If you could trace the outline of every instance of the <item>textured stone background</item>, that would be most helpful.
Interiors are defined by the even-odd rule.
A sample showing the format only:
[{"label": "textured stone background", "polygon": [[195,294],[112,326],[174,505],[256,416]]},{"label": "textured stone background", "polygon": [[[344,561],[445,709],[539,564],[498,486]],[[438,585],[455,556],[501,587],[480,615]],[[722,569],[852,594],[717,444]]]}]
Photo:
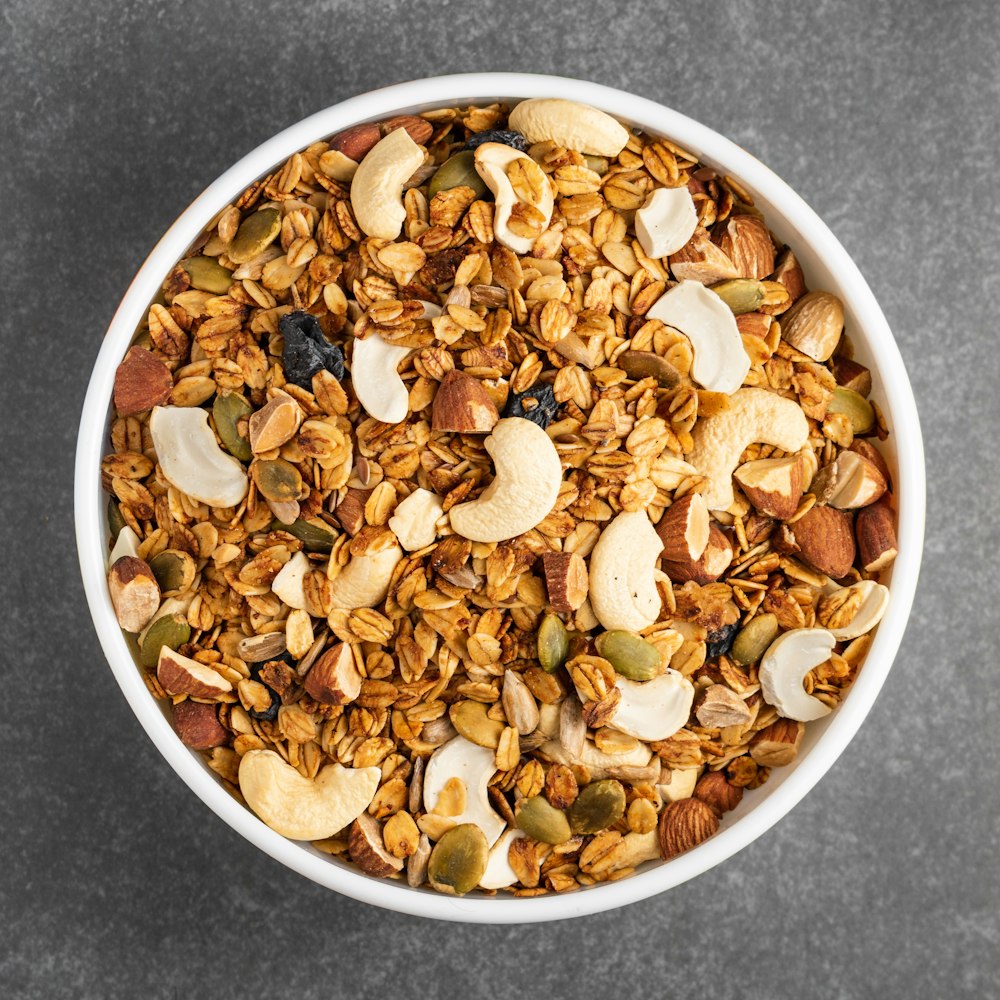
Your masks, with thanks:
[{"label": "textured stone background", "polygon": [[[0,992],[10,998],[443,996],[710,995],[717,997],[997,997],[1000,949],[998,819],[995,562],[1000,458],[995,305],[1000,297],[997,199],[1000,7],[992,1],[760,2],[555,5],[468,0],[454,9],[414,2],[216,2],[7,0],[0,10],[0,283],[3,374],[0,662],[3,676],[0,908]],[[861,733],[814,792],[770,833],[721,867],[665,895],[613,913],[556,925],[498,928],[435,924],[384,912],[335,895],[286,870],[238,838],[188,792],[146,740],[106,668],[83,602],[72,533],[71,461],[87,375],[112,312],[140,261],[189,200],[236,158],[299,117],[356,93],[409,78],[475,69],[549,71],[646,93],[706,122],[751,150],[791,183],[824,217],[858,262],[889,317],[919,398],[929,462],[928,539],[920,594],[897,665]]]}]

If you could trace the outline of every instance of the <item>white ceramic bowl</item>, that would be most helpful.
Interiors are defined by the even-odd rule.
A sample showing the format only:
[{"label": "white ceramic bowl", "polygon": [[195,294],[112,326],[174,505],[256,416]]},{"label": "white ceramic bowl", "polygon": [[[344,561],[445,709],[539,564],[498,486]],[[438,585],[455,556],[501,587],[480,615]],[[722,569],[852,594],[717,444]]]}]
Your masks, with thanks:
[{"label": "white ceramic bowl", "polygon": [[[94,623],[109,664],[133,711],[169,764],[206,805],[245,838],[291,869],[353,898],[409,914],[461,921],[508,923],[539,921],[595,913],[660,893],[724,861],[766,831],[813,787],[844,749],[871,708],[899,647],[914,595],[922,548],[925,499],[924,462],[917,412],[903,362],[881,310],[854,263],[824,223],[784,182],[744,150],[705,126],[650,100],[588,82],[540,75],[480,73],[419,80],[358,96],[308,117],[259,146],[210,185],[173,224],[138,271],[109,328],[92,375],[81,420],[75,474],[76,533],[83,580]],[[301,843],[282,838],[226,793],[201,758],[181,745],[162,707],[149,695],[115,619],[106,584],[106,499],[101,492],[99,466],[107,445],[114,372],[163,279],[211,217],[256,178],[269,172],[295,151],[355,123],[444,106],[530,97],[564,97],[591,104],[653,133],[666,135],[722,172],[735,176],[752,194],[774,232],[795,249],[810,287],[829,290],[842,298],[856,355],[874,371],[873,397],[881,403],[892,433],[884,448],[897,486],[899,556],[891,572],[891,601],[860,674],[839,709],[809,726],[796,763],[774,771],[765,787],[745,796],[740,807],[727,816],[718,835],[667,863],[652,863],[630,878],[563,895],[521,899],[507,896],[453,898],[393,881],[372,878]]]}]

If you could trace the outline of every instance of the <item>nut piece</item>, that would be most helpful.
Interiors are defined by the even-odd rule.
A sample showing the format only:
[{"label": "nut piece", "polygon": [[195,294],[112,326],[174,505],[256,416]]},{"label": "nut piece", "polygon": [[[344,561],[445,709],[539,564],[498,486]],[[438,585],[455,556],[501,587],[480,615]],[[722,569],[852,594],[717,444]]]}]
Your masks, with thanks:
[{"label": "nut piece", "polygon": [[541,745],[540,749],[546,758],[556,763],[586,767],[593,780],[614,777],[626,768],[643,769],[648,767],[651,760],[656,761],[647,745],[641,742],[625,753],[617,754],[609,754],[599,749],[587,739],[583,744],[581,750],[577,753],[563,745],[560,741],[551,740]]},{"label": "nut piece", "polygon": [[807,722],[823,717],[831,711],[830,707],[818,699],[806,693],[802,683],[806,674],[831,656],[836,640],[829,630],[816,628],[792,629],[780,635],[771,645],[762,659],[759,671],[759,678],[764,699],[787,718]]},{"label": "nut piece", "polygon": [[126,555],[139,558],[139,549],[140,539],[130,526],[124,525],[119,532],[108,558],[109,569],[118,559]]},{"label": "nut piece", "polygon": [[166,646],[162,646],[159,654],[156,673],[158,681],[169,695],[187,695],[194,698],[213,699],[232,691],[232,683],[210,667],[174,651]]},{"label": "nut piece", "polygon": [[839,298],[826,291],[813,291],[804,295],[781,316],[782,338],[794,348],[818,362],[824,362],[830,358],[839,343],[844,326],[844,315],[843,306]]},{"label": "nut piece", "polygon": [[732,546],[725,532],[713,521],[709,528],[708,542],[701,556],[696,560],[663,560],[663,569],[674,582],[692,581],[702,586],[716,581],[730,566],[733,556]]},{"label": "nut piece", "polygon": [[[854,639],[872,630],[881,620],[888,606],[890,594],[888,588],[871,580],[863,580],[849,587],[839,589],[823,598],[817,610],[817,621],[829,630],[838,642]],[[850,617],[844,615],[845,610]]]},{"label": "nut piece", "polygon": [[502,701],[505,714],[510,725],[514,727],[520,735],[527,735],[535,731],[539,724],[540,714],[533,695],[519,674],[507,668],[504,674]]},{"label": "nut piece", "polygon": [[344,496],[337,505],[334,513],[337,520],[343,529],[353,538],[365,524],[365,506],[372,491],[349,487]]},{"label": "nut piece", "polygon": [[719,828],[719,817],[710,806],[695,797],[668,803],[661,812],[658,830],[661,857],[666,860],[691,849],[713,835]]},{"label": "nut piece", "polygon": [[362,678],[355,661],[351,647],[345,643],[338,643],[327,650],[318,658],[309,671],[303,683],[306,692],[319,703],[330,705],[346,705],[356,700],[361,690]]},{"label": "nut piece", "polygon": [[855,542],[851,527],[850,517],[841,511],[825,506],[814,506],[788,528],[801,556],[821,572],[838,579],[846,575],[850,570],[855,558]]},{"label": "nut piece", "polygon": [[348,844],[351,859],[364,873],[378,877],[387,877],[402,870],[404,863],[402,859],[393,856],[385,849],[382,832],[379,822],[366,811],[362,811],[354,821],[350,829]]},{"label": "nut piece", "polygon": [[847,509],[863,507],[875,502],[886,492],[887,484],[881,472],[875,464],[854,451],[844,451],[832,462],[818,472],[810,486],[810,492],[816,495],[818,501],[840,509]]},{"label": "nut piece", "polygon": [[228,732],[219,722],[215,705],[188,700],[172,705],[173,724],[183,744],[193,750],[206,750],[225,744],[229,736]]},{"label": "nut piece", "polygon": [[304,777],[272,750],[251,750],[242,757],[239,769],[239,786],[248,805],[269,827],[285,837],[296,840],[318,840],[332,836],[349,825],[368,807],[378,787],[381,776],[378,766],[351,770],[335,763],[324,767],[313,780]]},{"label": "nut piece", "polygon": [[734,691],[723,684],[713,684],[705,693],[695,710],[695,714],[700,724],[706,728],[721,728],[737,725],[744,725],[751,720],[751,712],[745,701]]},{"label": "nut piece", "polygon": [[479,887],[484,889],[495,890],[508,887],[520,880],[509,862],[509,853],[511,845],[514,841],[527,836],[524,832],[515,828],[510,828],[505,832],[491,849],[485,872],[479,882]]},{"label": "nut piece", "polygon": [[271,583],[271,590],[278,598],[291,608],[299,610],[306,607],[306,598],[304,590],[304,584],[306,576],[311,568],[310,561],[303,551],[298,551],[284,565]]},{"label": "nut piece", "polygon": [[655,574],[656,562],[662,548],[662,541],[643,510],[618,514],[603,531],[591,555],[590,568],[590,599],[595,615],[605,629],[639,632],[655,622],[661,608],[661,599],[656,585]]},{"label": "nut piece", "polygon": [[329,141],[330,148],[358,163],[365,157],[378,142],[381,136],[378,124],[374,123],[363,123],[349,128],[333,136]]},{"label": "nut piece", "polygon": [[561,462],[554,445],[544,430],[530,420],[517,417],[500,419],[483,445],[494,461],[495,476],[492,482],[476,500],[457,505],[450,510],[450,523],[457,533],[472,541],[495,542],[515,537],[533,528],[549,514],[557,500],[562,476]]},{"label": "nut piece", "polygon": [[279,448],[293,437],[298,430],[303,418],[303,413],[297,402],[286,393],[279,390],[275,392],[266,405],[249,417],[249,438],[252,452],[257,455]]},{"label": "nut piece", "polygon": [[692,280],[706,285],[739,277],[739,272],[729,258],[716,244],[711,241],[707,232],[703,229],[697,229],[688,243],[670,258],[670,268],[677,281]]},{"label": "nut piece", "polygon": [[708,510],[726,510],[734,503],[731,478],[740,456],[749,445],[757,442],[769,444],[788,452],[797,452],[807,443],[809,430],[808,423],[800,406],[794,401],[762,388],[745,388],[732,395],[728,409],[702,418],[696,424],[693,433],[694,447],[686,459],[708,479],[707,490],[703,493]]},{"label": "nut piece", "polygon": [[779,718],[769,726],[754,735],[750,745],[750,756],[758,765],[770,767],[786,766],[796,758],[800,742],[804,733],[804,725],[800,722],[785,718]]},{"label": "nut piece", "polygon": [[662,776],[656,785],[656,789],[662,803],[678,801],[692,797],[699,775],[699,769],[695,768],[687,769],[671,769],[665,772],[670,781],[664,781]]},{"label": "nut piece", "polygon": [[649,258],[662,258],[675,253],[687,244],[698,226],[698,215],[687,187],[672,188],[658,188],[649,195],[640,209],[635,212],[635,232],[644,252]]},{"label": "nut piece", "polygon": [[762,514],[785,521],[796,512],[803,490],[802,463],[796,455],[782,458],[756,460],[744,464],[734,472],[734,476],[750,503]]},{"label": "nut piece", "polygon": [[765,279],[774,271],[775,261],[775,249],[765,222],[760,218],[750,215],[730,216],[717,236],[717,243],[737,269],[740,277],[750,279]]},{"label": "nut piece", "polygon": [[507,824],[493,809],[489,801],[488,786],[496,771],[494,751],[476,745],[458,735],[436,750],[428,760],[424,776],[423,798],[425,811],[432,813],[446,785],[451,779],[457,779],[463,783],[466,790],[466,804],[463,813],[450,818],[456,825],[473,824],[483,831],[489,846],[495,845]]},{"label": "nut piece", "polygon": [[779,255],[772,277],[773,280],[785,286],[793,303],[805,294],[806,288],[803,274],[799,263],[794,253],[786,247]]},{"label": "nut piece", "polygon": [[159,464],[164,477],[179,490],[194,499],[215,507],[229,508],[238,506],[246,496],[249,486],[246,470],[239,461],[222,450],[208,424],[208,412],[198,407],[157,406],[152,411],[149,428]]},{"label": "nut piece", "polygon": [[[354,339],[351,366],[352,383],[359,402],[372,417],[386,424],[396,424],[405,420],[409,412],[409,398],[407,390],[398,372],[398,366],[410,353],[410,348],[388,343],[378,334],[374,333],[362,340]],[[406,134],[400,130],[394,134]]]},{"label": "nut piece", "polygon": [[120,416],[131,416],[145,411],[166,401],[173,387],[173,379],[170,371],[164,363],[149,351],[137,346],[132,346],[116,370],[114,385],[114,405]]},{"label": "nut piece", "polygon": [[333,580],[330,589],[330,603],[333,608],[346,609],[371,608],[381,603],[387,595],[393,572],[404,554],[392,535],[386,533],[382,548],[376,551],[368,550],[361,555],[355,555]]},{"label": "nut piece", "polygon": [[870,395],[872,388],[872,377],[870,369],[854,360],[841,356],[834,356],[832,360],[833,372],[838,385],[852,390],[866,398]]},{"label": "nut piece", "polygon": [[424,161],[424,150],[416,144],[404,128],[398,128],[377,142],[361,161],[351,183],[351,203],[358,226],[368,236],[391,241],[397,239],[407,215],[402,201],[403,185]]},{"label": "nut piece", "polygon": [[893,511],[885,504],[880,503],[865,508],[858,513],[855,528],[857,536],[861,564],[867,573],[876,573],[885,568],[897,557],[897,544]]},{"label": "nut piece", "polygon": [[108,581],[110,596],[119,625],[126,632],[139,633],[151,622],[160,605],[160,589],[151,569],[145,561],[134,556],[126,555],[117,559],[110,567]]},{"label": "nut piece", "polygon": [[710,517],[703,498],[700,494],[693,493],[685,496],[670,506],[664,513],[656,527],[657,532],[663,544],[662,557],[667,560],[680,562],[697,561],[705,551],[709,541]]},{"label": "nut piece", "polygon": [[436,524],[444,511],[440,498],[428,490],[417,488],[398,504],[388,522],[388,526],[395,535],[403,549],[409,552],[416,551],[432,544],[438,535]]},{"label": "nut piece", "polygon": [[522,100],[509,114],[509,128],[521,132],[529,143],[549,141],[566,148],[599,156],[616,157],[628,143],[629,133],[615,118],[591,106],[560,98]]},{"label": "nut piece", "polygon": [[691,373],[693,379],[708,390],[732,394],[739,389],[750,368],[750,360],[747,354],[732,311],[720,297],[697,281],[682,281],[665,293],[647,312],[647,319],[658,319],[686,335],[691,342],[694,354]]},{"label": "nut piece", "polygon": [[556,611],[562,613],[569,613],[580,608],[588,596],[589,578],[586,564],[581,556],[574,552],[547,552],[542,555],[542,563],[550,606]]},{"label": "nut piece", "polygon": [[668,739],[684,726],[688,720],[694,696],[694,687],[688,679],[676,671],[669,669],[664,673],[647,682],[638,682],[619,676],[615,683],[621,694],[621,699],[608,724],[612,728],[643,741],[655,741]]},{"label": "nut piece", "polygon": [[736,808],[742,799],[744,791],[742,787],[731,785],[721,771],[707,772],[698,781],[693,793],[693,797],[703,802],[712,808],[719,815]]},{"label": "nut piece", "polygon": [[[521,235],[511,229],[510,221],[517,205],[529,204],[518,198],[509,175],[512,165],[518,161],[526,161],[535,170],[540,172],[540,168],[530,156],[512,147],[498,143],[484,143],[475,149],[475,165],[477,172],[494,195],[495,203],[493,226],[496,240],[516,253],[525,254],[530,252],[537,236]],[[543,173],[536,201],[530,204],[537,227],[538,236],[547,228],[551,219],[554,203],[551,185]]]},{"label": "nut piece", "polygon": [[480,380],[453,368],[445,376],[438,388],[432,407],[432,430],[468,434],[488,433],[496,424],[499,418],[497,409]]}]

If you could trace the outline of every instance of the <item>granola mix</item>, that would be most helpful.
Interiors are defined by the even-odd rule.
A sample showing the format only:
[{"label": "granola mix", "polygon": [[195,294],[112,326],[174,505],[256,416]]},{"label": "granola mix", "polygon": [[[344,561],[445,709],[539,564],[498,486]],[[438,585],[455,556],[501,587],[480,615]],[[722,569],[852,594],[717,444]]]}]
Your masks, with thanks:
[{"label": "granola mix", "polygon": [[226,787],[274,829],[377,875],[449,892],[557,893],[624,877],[652,858],[668,859],[714,835],[727,812],[795,757],[805,724],[835,709],[858,670],[889,595],[877,577],[896,555],[889,472],[876,443],[888,435],[865,367],[853,360],[840,301],[822,289],[809,291],[793,250],[775,238],[746,190],[665,138],[628,129],[601,111],[563,100],[530,100],[514,106],[448,108],[358,125],[296,153],[220,212],[168,277],[116,375],[110,452],[102,462],[112,540],[108,587],[122,628],[138,637],[137,659],[151,693],[168,704],[181,741],[203,754]]}]

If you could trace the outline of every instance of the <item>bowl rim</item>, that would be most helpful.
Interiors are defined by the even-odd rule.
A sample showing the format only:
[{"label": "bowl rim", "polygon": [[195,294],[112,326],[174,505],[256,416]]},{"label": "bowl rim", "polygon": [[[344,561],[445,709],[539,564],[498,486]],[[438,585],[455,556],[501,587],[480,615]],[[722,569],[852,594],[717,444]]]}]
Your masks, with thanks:
[{"label": "bowl rim", "polygon": [[[674,887],[731,857],[781,819],[823,776],[846,747],[873,705],[898,650],[914,598],[921,557],[925,514],[925,470],[917,408],[900,353],[882,311],[856,265],[827,226],[787,184],[749,153],[712,129],[658,102],[596,83],[551,75],[514,73],[469,73],[420,79],[361,94],[307,116],[256,147],[211,183],[169,227],[137,272],[110,323],[92,372],[82,412],[75,465],[75,526],[80,567],[92,619],[109,666],[136,717],[166,761],[195,794],[232,829],[280,863],[322,885],[353,898],[410,915],[480,923],[526,923],[593,914],[644,899]],[[534,897],[455,898],[366,875],[277,834],[231,797],[195,754],[184,747],[146,687],[114,615],[106,589],[104,519],[99,467],[106,445],[106,429],[115,370],[162,279],[211,217],[252,181],[297,150],[350,125],[417,107],[528,97],[563,97],[600,107],[622,119],[642,123],[718,164],[779,209],[787,222],[837,276],[874,358],[896,434],[899,555],[893,568],[890,605],[849,696],[830,717],[829,726],[763,804],[688,853],[618,881],[575,892]]]}]

